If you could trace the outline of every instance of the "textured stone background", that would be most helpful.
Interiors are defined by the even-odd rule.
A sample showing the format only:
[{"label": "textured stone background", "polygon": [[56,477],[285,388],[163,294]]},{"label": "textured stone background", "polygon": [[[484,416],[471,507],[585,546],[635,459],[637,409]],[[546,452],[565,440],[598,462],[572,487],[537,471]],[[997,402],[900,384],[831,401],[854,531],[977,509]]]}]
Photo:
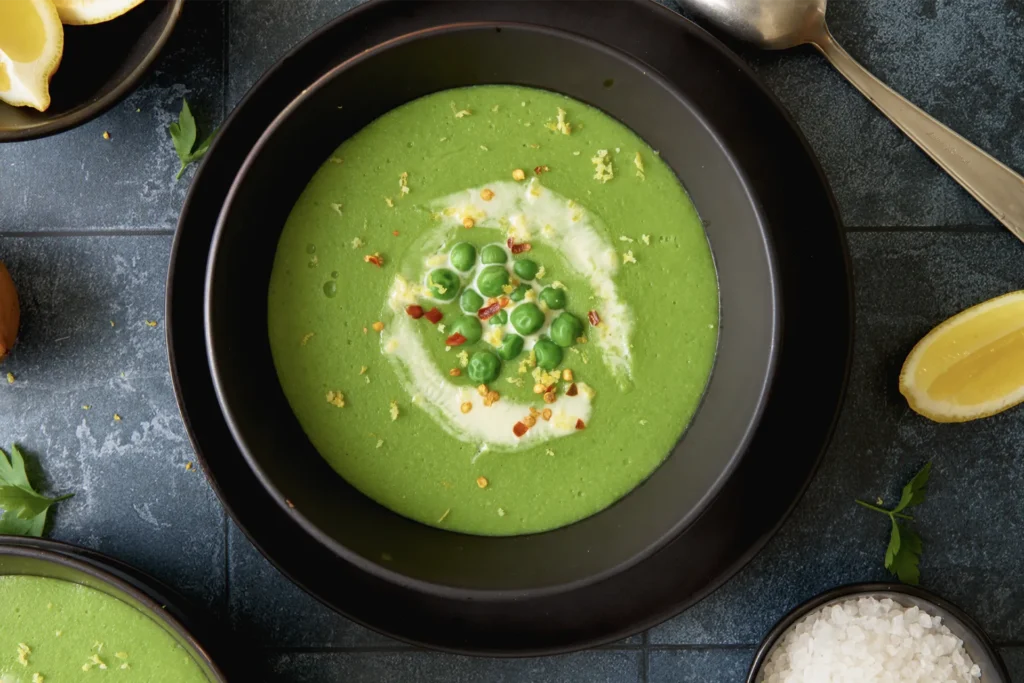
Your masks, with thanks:
[{"label": "textured stone background", "polygon": [[[931,326],[970,304],[1024,286],[1024,246],[1015,240],[809,49],[767,53],[737,48],[791,111],[824,165],[847,225],[856,275],[857,335],[850,395],[824,465],[791,519],[755,560],[726,586],[680,617],[613,647],[544,660],[479,660],[417,651],[365,630],[330,612],[282,579],[228,520],[201,472],[184,468],[194,459],[175,406],[164,347],[163,287],[173,229],[192,171],[175,183],[176,161],[165,131],[186,95],[205,124],[218,123],[266,68],[309,32],[354,4],[348,0],[191,0],[171,45],[140,89],[99,120],[54,138],[0,147],[0,255],[20,285],[26,317],[20,345],[2,369],[17,376],[14,385],[0,384],[0,443],[20,442],[45,468],[47,491],[79,493],[55,514],[52,535],[126,560],[172,584],[260,647],[268,681],[339,682],[733,682],[742,678],[756,644],[774,621],[799,602],[839,583],[886,578],[881,563],[887,532],[885,521],[851,504],[854,497],[895,496],[904,480],[929,458],[935,463],[931,496],[918,514],[925,547],[922,584],[966,608],[999,644],[1017,683],[1024,679],[1024,409],[959,427],[932,424],[910,412],[895,388],[899,367],[910,348]],[[829,19],[837,40],[889,84],[1012,167],[1024,170],[1024,1],[1009,0],[830,0]]]}]

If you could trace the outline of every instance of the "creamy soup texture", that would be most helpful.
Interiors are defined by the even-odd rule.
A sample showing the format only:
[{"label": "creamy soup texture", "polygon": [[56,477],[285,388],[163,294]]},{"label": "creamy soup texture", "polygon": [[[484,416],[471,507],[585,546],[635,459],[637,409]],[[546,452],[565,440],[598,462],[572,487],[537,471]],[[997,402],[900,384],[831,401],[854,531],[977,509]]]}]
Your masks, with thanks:
[{"label": "creamy soup texture", "polygon": [[484,86],[438,92],[388,112],[342,144],[319,169],[291,211],[279,242],[270,283],[268,313],[271,346],[277,373],[288,401],[314,446],[336,471],[365,494],[398,513],[432,526],[468,533],[506,535],[544,531],[580,520],[614,503],[650,475],[673,448],[698,407],[714,361],[718,330],[718,291],[713,259],[697,212],[671,169],[632,131],[596,109],[557,93],[510,86]]},{"label": "creamy soup texture", "polygon": [[0,576],[0,683],[71,683],[115,680],[127,683],[207,683],[208,679],[195,661],[161,626],[131,606],[95,589],[60,580],[28,576]]}]

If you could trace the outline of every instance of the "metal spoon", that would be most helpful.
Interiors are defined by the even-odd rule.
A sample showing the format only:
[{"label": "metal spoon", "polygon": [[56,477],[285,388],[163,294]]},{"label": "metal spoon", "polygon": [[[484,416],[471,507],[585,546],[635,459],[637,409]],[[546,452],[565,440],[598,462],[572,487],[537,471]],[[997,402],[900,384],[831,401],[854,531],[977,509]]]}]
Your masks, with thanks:
[{"label": "metal spoon", "polygon": [[1019,239],[1024,240],[1024,178],[908,101],[884,84],[853,59],[834,39],[825,22],[826,0],[677,0],[680,4],[739,38],[767,49],[785,49],[804,44],[812,44],[870,101],[942,168],[948,173]]}]

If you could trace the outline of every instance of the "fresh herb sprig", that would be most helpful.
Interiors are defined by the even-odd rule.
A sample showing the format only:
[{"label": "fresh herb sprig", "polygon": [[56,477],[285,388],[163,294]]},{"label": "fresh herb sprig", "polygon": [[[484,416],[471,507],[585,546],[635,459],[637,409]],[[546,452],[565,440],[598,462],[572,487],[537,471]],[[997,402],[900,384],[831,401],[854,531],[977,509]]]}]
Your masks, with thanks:
[{"label": "fresh herb sprig", "polygon": [[48,498],[36,492],[29,483],[23,457],[16,445],[12,445],[10,459],[4,451],[0,448],[0,512],[0,534],[41,537],[43,533],[48,509],[54,504],[69,498],[74,494],[69,494],[56,498]]},{"label": "fresh herb sprig", "polygon": [[182,109],[177,122],[172,122],[169,127],[170,136],[181,164],[175,179],[179,179],[187,166],[201,158],[208,150],[213,139],[214,133],[210,134],[203,142],[196,146],[197,128],[195,120],[190,110],[187,100],[183,99]]},{"label": "fresh herb sprig", "polygon": [[882,502],[880,498],[877,505],[860,500],[854,501],[868,509],[887,515],[891,522],[890,540],[885,555],[884,566],[904,583],[917,585],[920,577],[919,561],[922,550],[922,539],[904,523],[913,521],[913,517],[903,511],[924,502],[931,466],[929,461],[903,489],[900,500],[892,511],[881,508]]}]

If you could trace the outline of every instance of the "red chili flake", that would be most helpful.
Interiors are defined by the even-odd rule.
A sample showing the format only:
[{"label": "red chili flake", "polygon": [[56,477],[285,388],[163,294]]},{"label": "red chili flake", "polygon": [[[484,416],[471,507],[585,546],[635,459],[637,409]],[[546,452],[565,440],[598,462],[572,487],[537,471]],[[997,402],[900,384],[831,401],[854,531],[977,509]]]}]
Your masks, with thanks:
[{"label": "red chili flake", "polygon": [[418,319],[424,316],[424,311],[422,307],[418,305],[409,305],[406,309],[407,314],[414,319]]},{"label": "red chili flake", "polygon": [[576,396],[578,393],[578,389],[576,383],[571,383],[566,392],[566,396]]},{"label": "red chili flake", "polygon": [[556,388],[556,384],[552,384],[546,387],[545,391],[548,392],[554,392],[555,388]]},{"label": "red chili flake", "polygon": [[433,324],[437,324],[443,317],[443,313],[439,311],[435,306],[424,314],[424,315],[428,321],[429,321]]},{"label": "red chili flake", "polygon": [[452,347],[461,345],[467,341],[466,337],[460,333],[455,333],[447,338],[446,343],[447,346],[452,346]]},{"label": "red chili flake", "polygon": [[526,433],[528,429],[526,425],[522,422],[517,422],[513,427],[513,432],[516,437],[522,437]]},{"label": "red chili flake", "polygon": [[516,244],[512,238],[507,239],[507,245],[510,250],[513,254],[517,254],[529,251],[533,248],[530,243],[520,243]]},{"label": "red chili flake", "polygon": [[481,308],[478,311],[478,317],[482,320],[487,320],[495,315],[501,308],[500,302],[496,302]]},{"label": "red chili flake", "polygon": [[380,268],[383,264],[383,260],[381,256],[377,253],[371,255],[364,255],[364,262],[372,264]]},{"label": "red chili flake", "polygon": [[578,430],[582,430],[586,427],[582,419],[577,419],[577,421],[575,427]]},{"label": "red chili flake", "polygon": [[399,234],[400,234],[398,230],[395,230],[392,232],[393,236],[399,236]]},{"label": "red chili flake", "polygon": [[498,298],[498,302],[501,308],[507,307],[510,303],[510,298],[506,296],[502,296]]},{"label": "red chili flake", "polygon": [[540,165],[535,167],[534,171],[535,175],[539,175],[550,170],[547,165]]},{"label": "red chili flake", "polygon": [[588,314],[588,318],[592,326],[596,326],[602,321],[599,315],[596,310],[591,310]]}]

